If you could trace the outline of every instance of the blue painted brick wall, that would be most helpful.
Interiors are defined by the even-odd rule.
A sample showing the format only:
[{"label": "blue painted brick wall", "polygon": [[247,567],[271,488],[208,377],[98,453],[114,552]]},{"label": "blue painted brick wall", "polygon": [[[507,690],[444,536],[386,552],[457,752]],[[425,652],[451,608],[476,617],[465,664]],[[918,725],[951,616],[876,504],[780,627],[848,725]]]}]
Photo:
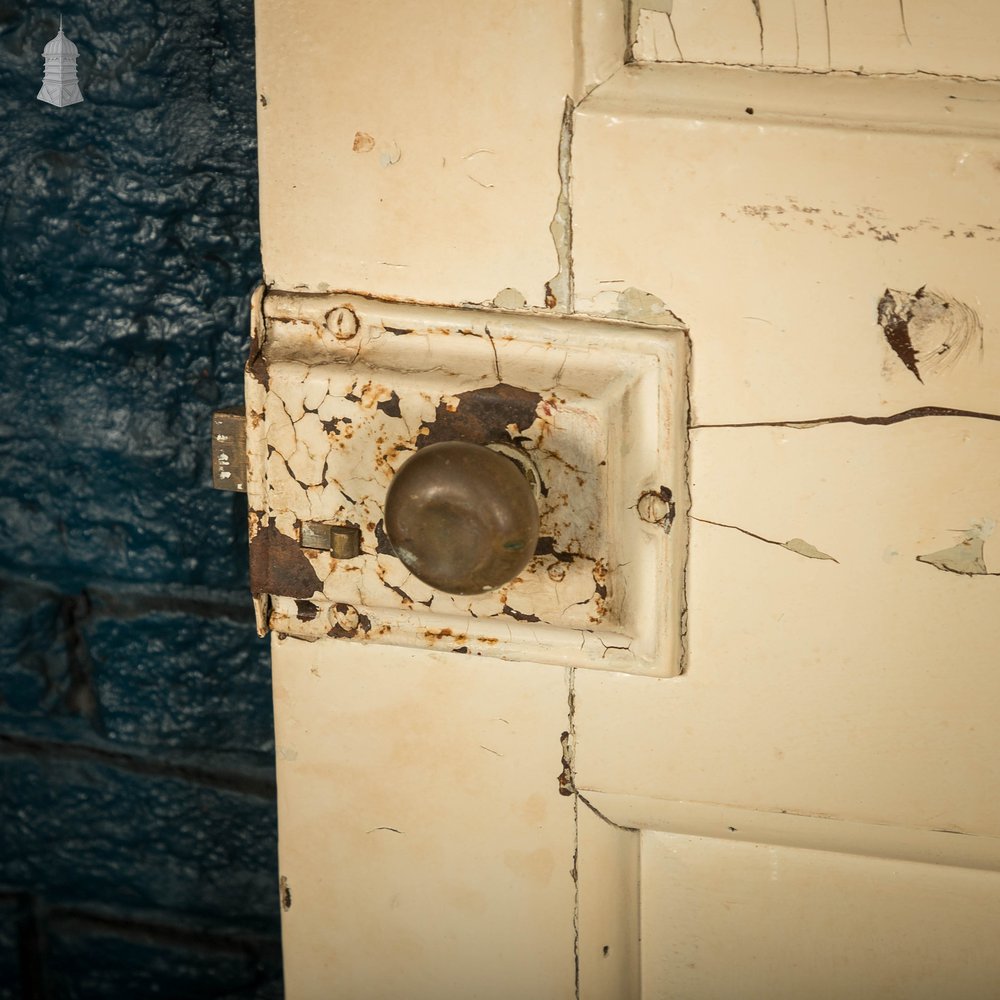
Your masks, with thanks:
[{"label": "blue painted brick wall", "polygon": [[[239,401],[250,291],[259,280],[252,0],[93,0],[48,5],[22,0],[0,0],[0,324],[3,400],[0,416],[0,998],[281,997],[271,708],[267,648],[254,634],[247,591],[245,498],[211,491],[209,422],[212,409]],[[61,109],[38,102],[43,46],[56,32],[59,13],[80,51],[78,67],[85,103]]]}]

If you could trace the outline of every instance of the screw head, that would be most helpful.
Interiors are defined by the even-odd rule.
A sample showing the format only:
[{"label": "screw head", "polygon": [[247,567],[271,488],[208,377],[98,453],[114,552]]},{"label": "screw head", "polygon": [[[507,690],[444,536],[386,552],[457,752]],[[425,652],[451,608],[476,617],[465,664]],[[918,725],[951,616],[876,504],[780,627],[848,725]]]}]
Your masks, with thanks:
[{"label": "screw head", "polygon": [[353,339],[360,330],[360,322],[357,315],[351,306],[345,305],[333,308],[325,317],[325,325],[329,332],[333,334],[337,340],[346,341]]},{"label": "screw head", "polygon": [[356,608],[348,604],[338,603],[331,609],[331,616],[332,622],[346,633],[353,633],[357,631],[360,621],[360,617]]},{"label": "screw head", "polygon": [[647,490],[638,499],[636,508],[640,518],[646,523],[659,524],[669,529],[675,510],[671,491],[666,487],[661,487],[657,490]]}]

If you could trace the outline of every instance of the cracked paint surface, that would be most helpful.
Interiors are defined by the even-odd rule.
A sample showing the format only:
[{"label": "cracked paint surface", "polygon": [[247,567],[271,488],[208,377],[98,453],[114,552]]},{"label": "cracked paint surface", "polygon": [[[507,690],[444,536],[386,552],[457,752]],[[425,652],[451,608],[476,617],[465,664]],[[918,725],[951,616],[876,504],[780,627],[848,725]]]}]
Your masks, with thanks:
[{"label": "cracked paint surface", "polygon": [[836,4],[826,0],[788,0],[779,4],[768,0],[718,0],[710,5],[695,0],[637,0],[632,9],[633,58],[640,61],[713,63],[822,72],[837,70],[865,73],[937,73],[995,80],[1000,74],[1000,66],[986,39],[995,37],[1000,21],[995,11],[979,4],[954,5],[943,18],[939,5],[913,0],[873,0],[862,5]]},{"label": "cracked paint surface", "polygon": [[[845,414],[880,417],[928,406],[979,412],[995,411],[995,385],[1000,362],[987,343],[1000,309],[993,273],[1000,255],[996,129],[980,112],[996,107],[997,85],[924,78],[917,80],[788,74],[706,66],[667,67],[629,66],[580,104],[575,114],[573,171],[576,308],[617,315],[619,291],[631,285],[660,298],[692,331],[698,357],[691,404],[699,424],[740,423]],[[883,298],[882,318],[914,312],[913,333],[923,354],[921,383],[889,346],[878,317]],[[770,6],[761,4],[765,25],[771,24]],[[640,240],[656,252],[635,252]],[[722,273],[719,260],[733,261]]]},{"label": "cracked paint surface", "polygon": [[697,517],[692,515],[692,519],[703,523],[738,531],[759,541],[786,549],[799,555],[812,559],[826,560],[838,562],[833,556],[820,550],[810,543],[800,538],[792,538],[785,541],[779,541],[762,536],[742,527]]},{"label": "cracked paint surface", "polygon": [[[686,506],[683,460],[686,440],[686,342],[682,332],[615,325],[472,310],[431,309],[335,296],[270,293],[260,302],[247,378],[251,578],[261,628],[310,640],[330,636],[509,658],[669,673],[678,669],[680,596],[685,532],[677,523]],[[515,581],[484,595],[462,596],[437,591],[413,577],[392,549],[383,527],[384,497],[394,474],[410,454],[428,444],[457,439],[493,448],[520,462],[534,488],[540,515],[540,536],[534,559]],[[337,559],[329,551],[300,545],[304,522],[359,526],[362,550],[357,558]],[[638,311],[661,311],[639,295]],[[663,511],[638,502],[640,496],[653,496]]]}]

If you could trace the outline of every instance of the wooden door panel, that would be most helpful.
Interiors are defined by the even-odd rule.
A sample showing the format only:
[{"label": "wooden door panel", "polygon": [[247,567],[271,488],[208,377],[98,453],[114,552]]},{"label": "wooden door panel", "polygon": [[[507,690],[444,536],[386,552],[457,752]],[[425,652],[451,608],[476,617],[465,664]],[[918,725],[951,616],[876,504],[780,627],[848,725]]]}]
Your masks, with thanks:
[{"label": "wooden door panel", "polygon": [[273,651],[277,757],[281,781],[279,788],[280,871],[287,995],[302,998],[406,997],[433,1000],[449,996],[567,998],[574,995],[575,884],[570,874],[575,842],[574,802],[558,793],[559,736],[568,723],[564,671],[519,664],[492,671],[474,657],[382,648],[275,638]]},{"label": "wooden door panel", "polygon": [[[372,645],[323,636],[313,643],[278,635],[273,646],[288,997],[988,996],[996,979],[1000,751],[998,641],[1000,478],[997,471],[1000,298],[1000,125],[995,81],[771,73],[716,66],[624,66],[626,11],[619,0],[345,4],[299,0],[257,4],[263,258],[268,286],[293,295],[337,291],[434,303],[548,310],[688,327],[693,348],[689,480],[686,636],[681,676],[652,677]],[[801,11],[808,60],[870,51],[864,9],[856,3]],[[929,63],[929,37],[942,8],[912,0],[906,8],[920,52],[884,51],[884,67],[957,68],[975,4],[965,4]],[[738,14],[760,30],[759,57],[787,63],[794,32],[787,3]],[[631,4],[649,49],[665,17],[705,28],[695,5]],[[880,33],[903,8],[891,2],[871,15]],[[713,60],[733,49],[721,28]],[[990,68],[980,44],[967,67]]]},{"label": "wooden door panel", "polygon": [[734,843],[716,839],[644,831],[642,835],[642,880],[643,996],[652,1000],[703,1000],[720,997],[840,1000],[845,997],[936,1000],[941,997],[988,997],[994,995],[1000,964],[994,941],[999,930],[1000,874],[755,843]]}]

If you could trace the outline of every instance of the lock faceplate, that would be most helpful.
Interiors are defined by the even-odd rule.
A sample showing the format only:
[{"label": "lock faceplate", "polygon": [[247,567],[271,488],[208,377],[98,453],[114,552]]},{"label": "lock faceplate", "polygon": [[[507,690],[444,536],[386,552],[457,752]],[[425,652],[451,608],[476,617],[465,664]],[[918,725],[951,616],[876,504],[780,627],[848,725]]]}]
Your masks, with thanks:
[{"label": "lock faceplate", "polygon": [[[252,583],[260,627],[312,640],[328,636],[494,657],[668,675],[680,671],[684,557],[686,548],[687,342],[684,331],[588,318],[409,305],[348,296],[270,292],[255,297],[254,337],[247,369],[248,484]],[[472,596],[443,593],[418,581],[395,555],[384,529],[384,502],[393,475],[408,457],[429,444],[454,439],[526,455],[535,484],[541,529],[535,555],[521,575],[496,591]],[[303,524],[359,525],[361,555],[348,561],[327,550],[303,546]]]}]

